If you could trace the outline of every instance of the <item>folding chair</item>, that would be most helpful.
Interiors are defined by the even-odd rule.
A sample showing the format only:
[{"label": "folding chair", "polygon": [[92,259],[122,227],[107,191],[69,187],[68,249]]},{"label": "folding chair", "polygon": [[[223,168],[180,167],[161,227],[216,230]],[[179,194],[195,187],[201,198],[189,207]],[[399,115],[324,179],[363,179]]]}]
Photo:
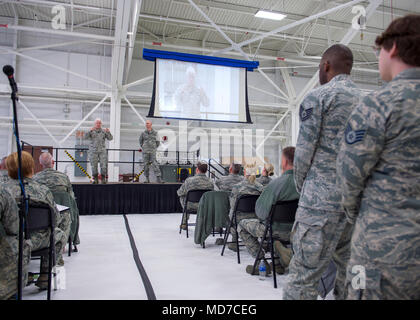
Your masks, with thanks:
[{"label": "folding chair", "polygon": [[[259,257],[263,246],[263,242],[266,241],[268,242],[270,249],[270,256],[269,260],[272,260],[273,266],[273,274],[274,288],[277,288],[277,284],[275,268],[275,261],[273,241],[272,226],[273,222],[290,224],[294,223],[296,211],[297,211],[299,199],[295,200],[287,201],[277,201],[271,208],[269,216],[265,222],[266,228],[265,226],[264,234],[261,240],[257,256],[254,263],[253,268],[252,274],[254,274],[258,263],[260,261]],[[284,245],[290,244],[290,241],[284,241],[280,240]],[[268,232],[268,238],[266,237]]]},{"label": "folding chair", "polygon": [[[231,229],[234,224],[236,238],[237,256],[238,264],[240,264],[239,241],[239,237],[237,229],[237,212],[255,212],[255,205],[259,195],[244,194],[246,195],[240,195],[237,199],[235,203],[232,218],[229,226],[227,230],[226,228],[224,239],[224,243],[221,254],[223,256],[228,237]],[[229,242],[232,243],[234,242]]]},{"label": "folding chair", "polygon": [[[51,301],[51,289],[52,273],[52,269],[55,264],[52,263],[55,261],[55,240],[54,236],[55,222],[55,213],[49,205],[41,203],[35,202],[30,202],[27,216],[25,218],[25,238],[30,239],[31,234],[41,230],[50,229],[50,242],[48,247],[33,251],[31,251],[31,259],[39,257],[40,258],[48,256],[49,260],[48,273],[48,284],[47,299]],[[38,274],[42,274],[41,272]]]},{"label": "folding chair", "polygon": [[214,191],[210,189],[205,189],[203,190],[192,190],[188,191],[186,197],[184,205],[182,218],[181,220],[179,234],[181,234],[182,230],[182,226],[185,216],[186,226],[186,234],[187,238],[189,237],[188,230],[188,226],[194,226],[197,224],[193,223],[188,224],[188,220],[187,218],[189,214],[197,214],[197,212],[195,209],[191,210],[192,209],[188,210],[187,205],[189,203],[199,203],[200,200],[203,194],[209,191]]}]

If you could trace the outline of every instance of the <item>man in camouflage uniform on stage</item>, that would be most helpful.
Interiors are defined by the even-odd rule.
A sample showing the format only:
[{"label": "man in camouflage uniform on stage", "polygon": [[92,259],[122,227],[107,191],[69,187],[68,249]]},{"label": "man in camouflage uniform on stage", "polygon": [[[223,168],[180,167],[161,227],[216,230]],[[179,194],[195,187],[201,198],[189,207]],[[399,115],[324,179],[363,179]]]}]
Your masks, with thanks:
[{"label": "man in camouflage uniform on stage", "polygon": [[244,177],[240,175],[239,174],[241,169],[241,165],[232,163],[230,166],[229,170],[229,174],[228,176],[224,176],[216,180],[215,184],[220,191],[225,191],[229,193],[232,191],[233,186],[243,181]]},{"label": "man in camouflage uniform on stage", "polygon": [[305,97],[300,107],[300,118],[301,122],[294,160],[294,171],[296,187],[301,194],[291,237],[294,254],[289,266],[289,273],[283,294],[283,299],[317,299],[318,294],[317,287],[323,273],[327,269],[331,259],[336,263],[337,271],[334,293],[336,299],[345,299],[344,284],[346,273],[346,265],[350,256],[350,244],[352,227],[347,221],[341,205],[341,200],[336,184],[336,158],[347,119],[359,101],[361,92],[355,85],[350,77],[353,61],[353,55],[349,48],[340,44],[336,44],[327,49],[323,55],[319,67],[320,87],[313,90]]},{"label": "man in camouflage uniform on stage", "polygon": [[100,166],[102,181],[103,184],[106,184],[108,178],[107,174],[108,158],[105,141],[114,139],[108,128],[102,130],[102,123],[101,119],[96,119],[94,126],[91,130],[84,135],[84,138],[91,140],[89,146],[88,154],[92,170],[92,175],[94,179],[94,184],[98,184],[98,162],[100,162]]},{"label": "man in camouflage uniform on stage", "polygon": [[[0,300],[8,299],[17,293],[18,266],[17,268],[19,247],[18,239],[19,227],[19,217],[18,208],[14,199],[4,186],[0,186]],[[30,240],[24,240],[23,253],[23,286],[25,285],[27,276],[27,267],[29,262],[31,246],[32,245]]]},{"label": "man in camouflage uniform on stage", "polygon": [[5,163],[5,161],[7,157],[3,157],[0,164],[0,184],[5,183],[9,180],[9,179]]},{"label": "man in camouflage uniform on stage", "polygon": [[[32,201],[47,204],[53,209],[56,221],[56,226],[54,234],[55,239],[56,261],[62,261],[62,251],[67,241],[64,231],[68,226],[69,219],[63,219],[62,216],[56,207],[52,193],[47,187],[36,182],[33,178],[34,163],[32,157],[28,152],[22,151],[22,173],[24,177],[25,189],[26,196]],[[21,193],[20,184],[17,178],[17,167],[18,169],[17,152],[8,157],[6,162],[9,174],[11,179],[4,185],[18,204],[21,200]],[[44,230],[33,233],[30,238],[32,245],[32,250],[38,250],[49,246],[49,240],[50,231]],[[39,277],[36,285],[42,289],[47,289],[47,275],[44,274]],[[41,259],[41,272],[45,273],[48,272],[48,257]]]},{"label": "man in camouflage uniform on stage", "polygon": [[[194,176],[187,178],[181,186],[177,191],[180,201],[182,208],[184,208],[187,193],[191,190],[214,190],[214,186],[212,181],[206,176],[207,168],[208,168],[206,163],[198,162],[197,165],[196,173]],[[198,203],[187,203],[187,210],[193,210],[198,211]],[[186,230],[186,222],[189,218],[188,213],[186,217],[182,223],[181,228]]]},{"label": "man in camouflage uniform on stage", "polygon": [[[255,210],[258,219],[244,219],[239,222],[240,231],[239,235],[250,254],[256,259],[260,244],[257,238],[262,238],[266,227],[265,223],[270,213],[272,206],[278,201],[287,201],[299,199],[299,194],[296,189],[293,174],[294,147],[287,147],[282,150],[282,175],[274,180],[267,186],[264,189],[256,203]],[[280,261],[276,261],[276,272],[283,273],[288,266],[292,255],[291,249],[284,247],[280,241],[276,240],[274,246],[278,256],[280,257]],[[285,241],[289,241],[292,224],[277,223],[273,223],[272,229],[273,231],[273,238]],[[253,265],[249,265],[246,269],[248,273],[252,274]],[[263,248],[258,258],[262,258],[266,255]]]},{"label": "man in camouflage uniform on stage", "polygon": [[[69,227],[65,230],[64,230],[67,240],[72,233],[72,242],[76,245],[80,243],[78,236],[79,218],[79,214],[71,182],[66,174],[57,170],[53,169],[54,163],[52,155],[47,152],[45,152],[40,155],[39,160],[41,167],[42,165],[43,170],[34,175],[33,179],[39,183],[47,186],[53,195],[56,203],[69,207],[69,211],[65,211],[61,213],[62,218],[70,221],[64,223]],[[62,194],[68,194],[67,199],[62,199]]]},{"label": "man in camouflage uniform on stage", "polygon": [[139,143],[142,149],[143,154],[144,170],[146,181],[148,183],[150,182],[149,177],[149,170],[151,166],[157,179],[157,183],[162,183],[161,176],[161,172],[158,163],[156,159],[156,151],[159,145],[159,142],[157,133],[152,127],[152,123],[150,120],[146,120],[146,131],[142,132],[139,138]]},{"label": "man in camouflage uniform on stage", "polygon": [[338,187],[342,190],[342,202],[348,220],[355,225],[351,246],[351,257],[348,264],[346,284],[349,299],[399,299],[420,300],[420,294],[420,102],[420,14],[395,19],[390,25],[375,41],[379,51],[379,67],[381,78],[389,83],[378,91],[366,96],[350,116],[337,160]]}]

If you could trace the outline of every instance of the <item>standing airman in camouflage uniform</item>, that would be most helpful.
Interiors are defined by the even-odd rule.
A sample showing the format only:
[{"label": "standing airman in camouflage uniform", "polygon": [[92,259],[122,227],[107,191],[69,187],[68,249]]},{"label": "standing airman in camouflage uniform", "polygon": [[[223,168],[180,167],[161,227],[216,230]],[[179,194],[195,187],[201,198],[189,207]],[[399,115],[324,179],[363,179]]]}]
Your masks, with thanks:
[{"label": "standing airman in camouflage uniform", "polygon": [[[242,195],[260,195],[264,187],[260,183],[256,182],[256,177],[257,169],[255,163],[246,165],[244,169],[244,173],[245,179],[241,182],[233,186],[232,191],[229,198],[230,203],[230,207],[229,218],[232,219],[233,217],[233,213],[236,201]],[[239,226],[240,221],[244,219],[253,219],[258,218],[253,210],[252,212],[236,212],[236,220]],[[234,251],[238,250],[237,249],[236,244],[236,236],[235,229],[232,227],[230,231],[232,238],[232,243],[228,243],[228,248]],[[240,232],[240,230],[237,231]]]},{"label": "standing airman in camouflage uniform", "polygon": [[0,184],[7,182],[9,179],[6,166],[5,163],[5,161],[7,157],[3,157],[0,164]]},{"label": "standing airman in camouflage uniform", "polygon": [[[17,265],[18,261],[18,253],[19,245],[18,241],[19,225],[19,217],[18,208],[14,199],[4,186],[0,186],[0,300],[10,299],[17,291],[17,283],[18,269]],[[30,240],[24,240],[23,255],[23,286],[26,282],[27,272],[27,267],[29,262],[31,246],[32,245]]]},{"label": "standing airman in camouflage uniform", "polygon": [[[177,191],[180,201],[182,208],[184,208],[187,193],[191,190],[214,190],[214,186],[212,181],[206,176],[207,168],[207,164],[199,162],[197,164],[196,173],[194,176],[187,178],[181,186]],[[198,203],[187,203],[187,209],[197,211],[198,209]],[[186,217],[182,223],[181,228],[186,230],[186,221],[189,217],[188,213]]]},{"label": "standing airman in camouflage uniform", "polygon": [[[62,251],[67,241],[64,231],[67,227],[68,220],[62,218],[60,213],[57,209],[51,191],[45,186],[38,183],[32,179],[34,170],[34,162],[31,155],[28,152],[22,151],[22,174],[24,178],[26,196],[29,197],[30,201],[48,204],[54,211],[56,222],[56,226],[54,234],[55,239],[56,261],[62,261]],[[20,184],[17,179],[18,175],[18,166],[17,153],[9,155],[6,162],[10,179],[4,186],[16,201],[19,205],[21,201],[21,193]],[[32,250],[38,250],[49,246],[49,240],[50,230],[43,230],[31,234]],[[36,285],[43,290],[47,288],[47,274],[43,274],[39,277]],[[41,259],[41,272],[45,273],[48,272],[48,257]]]},{"label": "standing airman in camouflage uniform", "polygon": [[98,162],[100,162],[100,168],[102,180],[103,185],[107,183],[107,174],[108,158],[105,141],[114,139],[108,128],[102,130],[102,123],[101,119],[96,119],[94,127],[87,133],[85,134],[84,139],[91,139],[89,146],[88,154],[92,170],[92,175],[94,179],[94,184],[98,184]]},{"label": "standing airman in camouflage uniform", "polygon": [[[56,203],[70,207],[69,208],[69,213],[67,210],[61,213],[62,218],[66,220],[66,226],[68,222],[68,228],[64,230],[67,240],[71,233],[73,242],[76,245],[80,243],[78,236],[79,220],[79,214],[71,182],[66,174],[57,170],[53,169],[54,163],[52,155],[46,151],[39,156],[39,161],[43,169],[43,170],[34,175],[33,179],[39,183],[47,186],[53,195]],[[63,194],[68,199],[62,199]]]},{"label": "standing airman in camouflage uniform", "polygon": [[294,161],[294,171],[296,187],[301,194],[291,237],[294,254],[289,266],[289,273],[283,295],[284,299],[317,299],[318,294],[317,287],[322,275],[333,258],[337,268],[337,273],[334,292],[336,299],[344,299],[344,284],[346,273],[346,265],[350,256],[351,225],[347,222],[341,204],[340,197],[336,185],[336,158],[345,124],[350,114],[359,101],[361,92],[355,85],[350,77],[353,61],[352,52],[344,45],[338,44],[330,47],[324,53],[319,67],[320,87],[311,91],[305,98],[300,107],[300,118],[301,122]]},{"label": "standing airman in camouflage uniform", "polygon": [[142,132],[139,138],[139,142],[142,149],[143,154],[144,170],[146,181],[148,184],[150,182],[149,177],[149,170],[151,166],[157,179],[157,183],[162,183],[161,176],[161,172],[158,164],[156,158],[156,151],[159,145],[159,142],[157,133],[152,127],[152,123],[149,119],[146,122],[146,131]]},{"label": "standing airman in camouflage uniform", "polygon": [[[278,201],[287,201],[299,199],[299,194],[296,189],[293,174],[294,147],[287,147],[282,150],[282,176],[275,179],[267,186],[264,189],[256,203],[255,210],[258,219],[244,219],[239,222],[240,230],[239,235],[250,254],[256,259],[260,244],[257,238],[262,238],[266,227],[265,223],[269,216],[272,206]],[[276,272],[283,273],[289,264],[291,256],[291,250],[283,246],[280,241],[275,241],[275,248],[280,259],[278,263],[276,260]],[[280,239],[283,241],[289,241],[292,224],[278,223],[273,223],[272,229],[273,231],[273,238]],[[249,265],[246,269],[248,273],[252,274],[253,265]],[[263,248],[258,259],[265,257],[265,252]]]},{"label": "standing airman in camouflage uniform", "polygon": [[225,191],[229,193],[232,191],[233,186],[241,182],[245,179],[243,176],[239,175],[241,167],[241,165],[232,163],[230,166],[229,170],[229,174],[228,176],[224,176],[216,180],[215,184],[220,191]]},{"label": "standing airman in camouflage uniform", "polygon": [[274,174],[274,168],[272,164],[265,164],[262,172],[261,176],[256,179],[257,181],[258,182],[264,186],[268,185],[272,180],[271,176]]},{"label": "standing airman in camouflage uniform", "polygon": [[[348,121],[337,162],[338,187],[342,190],[342,202],[348,220],[355,225],[351,246],[351,257],[348,264],[346,284],[349,299],[420,299],[420,56],[420,15],[411,15],[394,20],[383,34],[376,39],[376,44],[379,50],[379,68],[382,79],[390,82],[381,89],[365,97],[353,112]],[[365,284],[357,280],[365,276]]]}]

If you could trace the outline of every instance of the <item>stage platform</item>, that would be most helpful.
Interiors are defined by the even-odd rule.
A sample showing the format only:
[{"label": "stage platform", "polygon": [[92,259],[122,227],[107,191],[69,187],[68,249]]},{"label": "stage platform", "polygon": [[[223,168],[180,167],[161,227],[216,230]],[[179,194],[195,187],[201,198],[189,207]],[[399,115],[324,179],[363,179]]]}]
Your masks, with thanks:
[{"label": "stage platform", "polygon": [[183,212],[176,192],[182,184],[178,183],[163,183],[165,184],[150,183],[146,184],[142,183],[129,183],[112,183],[95,185],[88,183],[74,183],[73,188],[76,198],[80,215],[120,214],[158,213],[168,213]]}]

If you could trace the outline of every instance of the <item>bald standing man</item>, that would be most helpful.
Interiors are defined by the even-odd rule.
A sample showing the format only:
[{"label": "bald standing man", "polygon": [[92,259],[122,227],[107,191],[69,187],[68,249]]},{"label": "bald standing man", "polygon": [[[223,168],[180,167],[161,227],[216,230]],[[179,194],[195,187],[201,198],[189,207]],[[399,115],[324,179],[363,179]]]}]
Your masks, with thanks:
[{"label": "bald standing man", "polygon": [[350,244],[352,227],[347,221],[341,205],[341,196],[336,185],[336,160],[346,123],[349,116],[358,103],[362,93],[355,85],[350,77],[353,61],[353,55],[349,48],[340,44],[336,44],[327,49],[323,54],[319,67],[319,79],[321,86],[309,92],[300,105],[300,129],[294,159],[294,177],[297,190],[300,194],[299,204],[291,236],[292,247],[294,254],[289,266],[289,273],[283,293],[283,299],[306,300],[316,300],[318,295],[318,284],[322,276],[332,259],[336,263],[337,271],[334,292],[335,299],[345,299],[344,285],[346,274],[346,268],[350,255]]}]

